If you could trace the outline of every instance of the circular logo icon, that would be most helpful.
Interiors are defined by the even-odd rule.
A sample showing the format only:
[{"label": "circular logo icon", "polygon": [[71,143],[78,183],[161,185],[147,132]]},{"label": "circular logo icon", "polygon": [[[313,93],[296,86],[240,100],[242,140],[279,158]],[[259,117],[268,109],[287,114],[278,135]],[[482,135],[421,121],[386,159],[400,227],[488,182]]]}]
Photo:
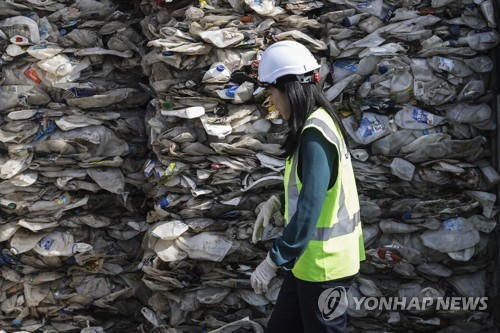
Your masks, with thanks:
[{"label": "circular logo icon", "polygon": [[340,287],[331,288],[324,290],[320,295],[318,299],[318,306],[321,312],[323,319],[327,321],[332,320],[342,315],[346,312],[348,304],[347,296],[347,292],[344,287]]}]

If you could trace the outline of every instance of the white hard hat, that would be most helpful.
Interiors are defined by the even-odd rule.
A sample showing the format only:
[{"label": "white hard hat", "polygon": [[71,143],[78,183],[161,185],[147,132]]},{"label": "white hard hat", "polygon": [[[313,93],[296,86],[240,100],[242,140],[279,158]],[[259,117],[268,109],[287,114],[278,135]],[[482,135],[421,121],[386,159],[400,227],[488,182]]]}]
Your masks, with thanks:
[{"label": "white hard hat", "polygon": [[301,75],[315,70],[320,67],[317,61],[308,49],[303,45],[297,42],[296,41],[285,41],[281,41],[271,45],[262,54],[258,70],[258,81],[271,84],[275,84],[277,79],[283,76],[293,74],[298,75],[299,81]]}]

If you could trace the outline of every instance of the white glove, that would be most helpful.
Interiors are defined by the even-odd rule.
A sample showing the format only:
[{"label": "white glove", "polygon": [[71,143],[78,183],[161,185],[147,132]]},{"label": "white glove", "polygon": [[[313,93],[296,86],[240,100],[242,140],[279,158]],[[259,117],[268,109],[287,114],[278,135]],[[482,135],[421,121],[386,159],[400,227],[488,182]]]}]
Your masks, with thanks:
[{"label": "white glove", "polygon": [[252,242],[255,243],[261,238],[265,227],[267,227],[272,216],[280,210],[281,204],[279,198],[273,195],[266,201],[258,205],[256,209],[257,214],[258,214],[255,222],[252,237]]},{"label": "white glove", "polygon": [[270,281],[275,275],[278,267],[271,259],[268,253],[264,261],[259,264],[251,276],[250,281],[255,293],[261,294],[267,291],[268,285]]}]

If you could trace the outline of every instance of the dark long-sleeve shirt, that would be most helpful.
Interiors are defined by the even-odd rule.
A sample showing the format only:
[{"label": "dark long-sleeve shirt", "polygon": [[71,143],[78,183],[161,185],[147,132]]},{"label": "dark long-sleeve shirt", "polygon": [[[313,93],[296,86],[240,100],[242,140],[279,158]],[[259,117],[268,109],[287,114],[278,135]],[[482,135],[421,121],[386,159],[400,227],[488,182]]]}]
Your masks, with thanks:
[{"label": "dark long-sleeve shirt", "polygon": [[277,239],[270,252],[270,257],[273,261],[277,265],[286,270],[291,270],[300,256],[306,248],[312,236],[322,209],[325,199],[327,191],[333,186],[337,178],[338,170],[338,152],[335,146],[331,143],[316,129],[312,128],[308,128],[302,133],[299,156],[298,173],[300,179],[302,183],[302,188],[298,199],[296,212],[290,219],[283,232],[282,236]]}]

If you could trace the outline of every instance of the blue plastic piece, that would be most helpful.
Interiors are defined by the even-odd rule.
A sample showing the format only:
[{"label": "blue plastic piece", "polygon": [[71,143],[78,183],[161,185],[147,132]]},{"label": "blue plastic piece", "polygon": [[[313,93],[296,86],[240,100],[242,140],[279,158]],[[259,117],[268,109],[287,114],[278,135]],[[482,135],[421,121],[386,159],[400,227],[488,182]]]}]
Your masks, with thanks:
[{"label": "blue plastic piece", "polygon": [[168,207],[169,203],[169,202],[166,196],[162,197],[161,197],[159,201],[160,206],[162,209],[166,209]]},{"label": "blue plastic piece", "polygon": [[227,97],[234,98],[234,94],[238,87],[238,86],[234,85],[236,86],[231,86],[231,87],[227,89],[225,93]]}]

